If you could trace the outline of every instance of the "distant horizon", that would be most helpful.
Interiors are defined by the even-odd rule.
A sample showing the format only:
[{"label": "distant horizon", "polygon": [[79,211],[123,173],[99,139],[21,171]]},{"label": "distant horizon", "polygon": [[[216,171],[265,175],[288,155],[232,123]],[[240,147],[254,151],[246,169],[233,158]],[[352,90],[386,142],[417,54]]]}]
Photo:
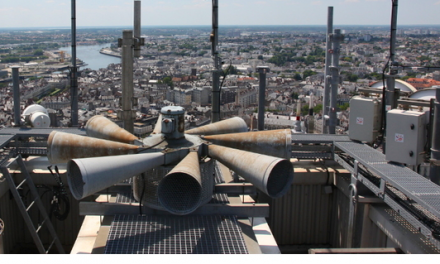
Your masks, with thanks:
[{"label": "distant horizon", "polygon": [[[327,27],[327,25],[275,25],[234,25],[220,25],[220,30],[222,26],[223,27]],[[54,29],[52,30],[61,29],[71,29],[71,26],[50,27],[40,26],[33,27],[0,27],[0,30],[14,30],[37,29]],[[187,27],[211,27],[211,25],[142,25],[141,28],[149,28],[172,27],[176,28]],[[366,25],[348,24],[334,24],[333,27],[390,27],[390,25],[384,25],[374,24]],[[107,28],[134,28],[130,25],[123,26],[119,25],[120,26],[77,26],[77,29],[84,29]],[[401,24],[403,25],[398,25],[398,27],[440,27],[440,24]]]},{"label": "distant horizon", "polygon": [[[327,24],[328,8],[333,6],[334,14],[334,25],[375,26],[389,25],[391,21],[392,2],[388,0],[317,0],[309,1],[287,0],[242,0],[238,1],[230,0],[221,0],[219,4],[219,25],[224,26],[233,26],[237,25],[250,26],[276,26],[280,25],[291,26],[321,26]],[[71,25],[71,0],[46,0],[40,1],[20,0],[4,1],[0,7],[0,28],[65,28]],[[212,24],[212,1],[206,0],[170,0],[148,1],[144,0],[141,5],[142,24],[146,27],[153,26],[169,26],[185,24],[185,26],[206,26]],[[102,1],[76,0],[76,19],[78,28],[83,27],[124,27],[133,23],[133,0],[110,0]],[[399,2],[398,9],[398,24],[407,26],[436,26],[440,24],[438,17],[438,11],[440,7],[440,0],[425,0],[411,1],[407,0]]]}]

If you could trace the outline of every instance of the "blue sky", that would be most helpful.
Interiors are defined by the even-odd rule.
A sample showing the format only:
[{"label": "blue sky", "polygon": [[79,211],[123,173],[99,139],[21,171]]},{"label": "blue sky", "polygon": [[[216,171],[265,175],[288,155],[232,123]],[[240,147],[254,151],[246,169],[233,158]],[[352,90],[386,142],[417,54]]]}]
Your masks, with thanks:
[{"label": "blue sky", "polygon": [[[327,6],[334,6],[334,25],[390,25],[391,0],[251,0],[219,0],[220,25],[326,25]],[[0,28],[9,27],[70,27],[71,0],[12,0],[3,2],[0,6]],[[142,0],[142,25],[211,25],[211,0]],[[77,26],[123,26],[132,25],[133,15],[133,0],[77,0]],[[399,25],[440,25],[440,0],[399,0]]]}]

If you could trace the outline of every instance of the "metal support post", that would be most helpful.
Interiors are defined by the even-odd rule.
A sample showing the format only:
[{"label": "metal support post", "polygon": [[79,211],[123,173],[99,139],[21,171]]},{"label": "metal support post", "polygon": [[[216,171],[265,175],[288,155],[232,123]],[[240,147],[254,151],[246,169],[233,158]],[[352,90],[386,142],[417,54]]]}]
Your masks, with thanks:
[{"label": "metal support post", "polygon": [[20,126],[21,117],[20,104],[20,99],[19,80],[19,66],[10,67],[12,68],[13,87],[14,103],[14,121],[16,127]]},{"label": "metal support post", "polygon": [[141,55],[141,46],[144,46],[145,41],[144,40],[141,36],[141,1],[136,0],[135,2],[134,0],[134,37],[135,41],[134,46],[134,57],[138,59]]},{"label": "metal support post", "polygon": [[220,121],[220,82],[221,60],[217,51],[218,41],[218,0],[213,0],[212,28],[211,38],[212,46],[212,54],[214,61],[214,70],[212,74],[212,107],[211,122],[214,123]]},{"label": "metal support post", "polygon": [[[330,54],[331,46],[330,35],[333,31],[333,7],[329,5],[328,10],[327,30],[326,43],[326,53],[325,64],[324,85],[323,108],[323,117],[329,113],[329,108],[330,88],[330,83],[327,77],[328,76],[330,75],[331,53]],[[327,134],[328,132],[327,127],[327,123],[325,118],[323,118],[322,121],[322,134]]]},{"label": "metal support post", "polygon": [[432,137],[431,146],[430,173],[430,177],[431,181],[439,185],[440,185],[440,135],[439,137],[440,129],[440,86],[436,86],[436,99],[434,105],[434,113],[433,124]]},{"label": "metal support post", "polygon": [[258,66],[257,69],[259,73],[259,96],[258,101],[259,99],[258,112],[258,130],[263,132],[264,128],[264,122],[265,102],[266,81],[266,72],[270,72],[270,68],[266,66]]},{"label": "metal support post", "polygon": [[77,82],[78,78],[77,73],[76,54],[76,0],[71,0],[71,10],[72,14],[71,25],[71,31],[72,62],[72,66],[70,70],[70,74],[71,104],[71,126],[74,127],[78,126],[78,86]]},{"label": "metal support post", "polygon": [[331,77],[331,87],[329,117],[329,134],[336,134],[336,130],[337,116],[336,114],[337,110],[337,100],[339,81],[339,65],[340,45],[344,38],[344,35],[342,34],[340,29],[335,29],[333,34],[330,35],[332,46],[331,52],[332,58],[332,63],[330,67]]},{"label": "metal support post", "polygon": [[131,30],[123,30],[123,36],[122,41],[119,41],[121,45],[122,49],[122,112],[123,128],[132,134],[134,131],[134,123],[133,112],[132,108],[134,91],[133,84],[133,44],[134,46],[133,31]]},{"label": "metal support post", "polygon": [[386,132],[386,113],[391,110],[397,108],[397,101],[395,97],[395,84],[397,76],[398,71],[397,70],[397,64],[395,61],[396,46],[397,38],[397,22],[398,4],[398,0],[392,0],[392,12],[391,27],[390,50],[389,71],[386,77],[386,88],[385,97],[383,100],[384,104],[383,115],[384,122],[383,133],[384,140],[383,147],[383,153],[386,153],[386,136],[385,138]]}]

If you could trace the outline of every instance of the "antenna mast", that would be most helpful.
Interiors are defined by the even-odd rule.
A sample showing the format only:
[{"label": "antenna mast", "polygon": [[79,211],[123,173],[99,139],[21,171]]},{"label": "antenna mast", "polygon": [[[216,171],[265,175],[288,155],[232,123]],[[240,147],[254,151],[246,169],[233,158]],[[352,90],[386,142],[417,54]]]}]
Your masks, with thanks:
[{"label": "antenna mast", "polygon": [[71,98],[71,126],[74,127],[78,126],[78,81],[77,72],[78,70],[76,62],[76,0],[71,0],[71,10],[72,14],[71,23],[71,32],[72,62],[72,66],[70,69],[70,76]]},{"label": "antenna mast", "polygon": [[214,70],[212,74],[212,107],[211,122],[214,123],[220,121],[220,82],[221,60],[217,51],[218,41],[218,0],[213,0],[212,28],[212,32],[210,38],[211,43],[212,41],[212,54],[214,61]]}]

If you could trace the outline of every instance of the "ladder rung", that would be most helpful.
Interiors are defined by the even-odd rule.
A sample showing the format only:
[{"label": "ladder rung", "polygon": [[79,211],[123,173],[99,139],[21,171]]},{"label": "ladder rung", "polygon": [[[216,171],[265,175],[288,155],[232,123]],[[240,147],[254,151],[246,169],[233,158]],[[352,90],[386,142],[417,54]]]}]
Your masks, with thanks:
[{"label": "ladder rung", "polygon": [[27,178],[26,178],[16,187],[17,191],[27,180]]},{"label": "ladder rung", "polygon": [[46,251],[46,254],[48,254],[54,244],[57,239],[58,238],[54,238],[53,240]]},{"label": "ladder rung", "polygon": [[38,197],[32,201],[30,205],[26,208],[26,211],[29,211],[30,209],[35,203],[38,198]]},{"label": "ladder rung", "polygon": [[47,220],[47,219],[48,218],[44,219],[42,223],[40,224],[39,225],[37,229],[36,228],[36,233],[38,233],[41,229]]}]

